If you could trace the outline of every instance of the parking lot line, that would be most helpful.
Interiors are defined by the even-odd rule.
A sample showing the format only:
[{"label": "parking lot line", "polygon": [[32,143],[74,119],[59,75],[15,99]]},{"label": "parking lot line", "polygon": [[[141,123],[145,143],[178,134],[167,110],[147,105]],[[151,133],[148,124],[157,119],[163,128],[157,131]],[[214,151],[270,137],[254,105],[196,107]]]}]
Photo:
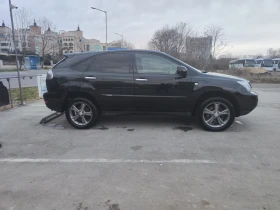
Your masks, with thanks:
[{"label": "parking lot line", "polygon": [[158,163],[165,163],[186,164],[216,164],[219,162],[209,160],[205,160],[193,159],[195,160],[189,159],[183,159],[163,160],[148,160],[144,159],[140,160],[132,159],[31,159],[27,158],[21,159],[5,158],[7,159],[0,159],[0,163],[134,163],[132,164],[143,163],[149,164]]},{"label": "parking lot line", "polygon": [[40,104],[30,104],[27,106],[38,107],[46,107],[46,105]]}]

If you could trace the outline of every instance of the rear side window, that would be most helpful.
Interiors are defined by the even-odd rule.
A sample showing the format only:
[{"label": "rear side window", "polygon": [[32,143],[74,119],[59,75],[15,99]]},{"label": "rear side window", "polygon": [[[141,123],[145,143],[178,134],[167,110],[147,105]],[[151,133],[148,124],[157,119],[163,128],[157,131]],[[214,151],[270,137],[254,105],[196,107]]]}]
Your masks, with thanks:
[{"label": "rear side window", "polygon": [[108,54],[100,55],[95,57],[94,62],[90,67],[88,71],[100,72],[105,73],[124,73],[122,74],[128,73],[130,72],[131,60],[131,54],[129,53],[110,53],[112,54]]},{"label": "rear side window", "polygon": [[67,58],[68,57],[64,57],[54,65],[52,69],[57,68],[58,68],[60,64],[64,62]]},{"label": "rear side window", "polygon": [[71,66],[71,68],[77,71],[83,72],[86,71],[89,66],[93,61],[93,59],[91,58],[87,58],[89,59],[86,59]]},{"label": "rear side window", "polygon": [[80,53],[82,54],[72,55],[67,55],[65,59],[62,60],[62,62],[59,62],[58,65],[55,66],[55,68],[68,68],[73,65],[74,65],[79,62],[87,58],[92,55],[90,55],[85,53],[86,54],[84,54]]}]

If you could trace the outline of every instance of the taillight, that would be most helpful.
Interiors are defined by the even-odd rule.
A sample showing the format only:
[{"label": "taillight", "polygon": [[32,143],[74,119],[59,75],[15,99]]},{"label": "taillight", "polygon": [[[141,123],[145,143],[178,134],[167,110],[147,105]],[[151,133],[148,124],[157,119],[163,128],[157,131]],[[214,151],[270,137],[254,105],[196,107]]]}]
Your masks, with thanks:
[{"label": "taillight", "polygon": [[46,79],[52,79],[53,77],[53,73],[51,68],[47,73],[47,75]]}]

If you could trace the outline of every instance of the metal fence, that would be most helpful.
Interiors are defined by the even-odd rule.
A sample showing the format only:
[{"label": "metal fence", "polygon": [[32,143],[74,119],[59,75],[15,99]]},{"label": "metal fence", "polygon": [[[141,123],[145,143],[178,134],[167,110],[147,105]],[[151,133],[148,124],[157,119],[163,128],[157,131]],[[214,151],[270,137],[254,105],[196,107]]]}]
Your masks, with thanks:
[{"label": "metal fence", "polygon": [[[18,77],[16,76],[0,76],[0,107],[5,106],[10,104],[13,109],[14,106],[12,94],[11,81],[14,80],[18,80]],[[41,75],[24,75],[19,77],[24,80],[27,79],[29,79],[38,78],[36,77]],[[7,101],[6,96],[7,98],[6,90],[8,93],[8,101],[9,103],[7,105]],[[7,87],[2,83],[7,81],[8,87]]]}]

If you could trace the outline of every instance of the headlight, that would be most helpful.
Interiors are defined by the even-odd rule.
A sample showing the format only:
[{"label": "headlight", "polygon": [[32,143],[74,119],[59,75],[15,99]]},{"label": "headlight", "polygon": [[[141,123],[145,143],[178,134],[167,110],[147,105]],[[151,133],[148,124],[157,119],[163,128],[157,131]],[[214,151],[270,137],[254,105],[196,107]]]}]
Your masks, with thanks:
[{"label": "headlight", "polygon": [[249,82],[244,80],[245,81],[236,81],[241,85],[249,92],[251,92],[251,86]]},{"label": "headlight", "polygon": [[52,79],[53,77],[53,73],[51,68],[47,73],[47,75],[46,79]]}]

